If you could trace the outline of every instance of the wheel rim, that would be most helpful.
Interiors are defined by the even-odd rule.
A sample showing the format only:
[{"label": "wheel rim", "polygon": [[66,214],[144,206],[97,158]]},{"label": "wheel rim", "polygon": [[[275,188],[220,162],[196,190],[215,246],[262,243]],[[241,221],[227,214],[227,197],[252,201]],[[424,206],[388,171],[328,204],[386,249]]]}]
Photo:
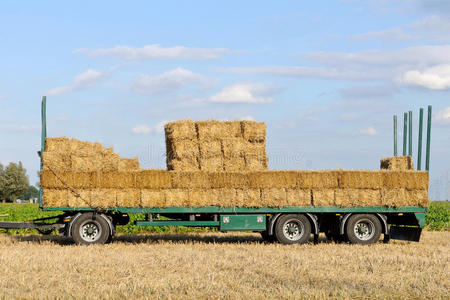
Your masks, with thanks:
[{"label": "wheel rim", "polygon": [[102,228],[98,222],[92,220],[88,220],[84,222],[83,222],[80,227],[79,233],[81,237],[84,241],[92,243],[93,242],[97,241],[101,236],[102,232]]},{"label": "wheel rim", "polygon": [[356,237],[360,240],[365,241],[369,240],[374,236],[375,232],[375,226],[373,222],[371,220],[367,219],[362,219],[355,223],[354,228],[354,233]]},{"label": "wheel rim", "polygon": [[296,241],[300,240],[304,233],[304,227],[303,223],[295,219],[290,219],[285,222],[283,226],[283,233],[286,238],[292,241]]}]

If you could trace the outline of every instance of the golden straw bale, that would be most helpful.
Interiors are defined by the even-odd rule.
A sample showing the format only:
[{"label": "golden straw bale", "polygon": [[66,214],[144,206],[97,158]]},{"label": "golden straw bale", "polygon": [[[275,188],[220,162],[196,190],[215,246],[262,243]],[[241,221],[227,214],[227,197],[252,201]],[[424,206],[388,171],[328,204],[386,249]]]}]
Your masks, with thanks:
[{"label": "golden straw bale", "polygon": [[170,171],[171,185],[174,188],[211,188],[212,186],[211,181],[211,177],[209,172],[194,171]]},{"label": "golden straw bale", "polygon": [[43,206],[46,207],[67,207],[68,203],[68,190],[66,189],[44,189],[43,192]]},{"label": "golden straw bale", "polygon": [[252,155],[246,155],[244,156],[245,162],[245,170],[258,171],[268,170],[268,159],[266,158],[259,157],[255,157]]},{"label": "golden straw bale", "polygon": [[249,188],[249,177],[247,172],[208,172],[208,176],[210,179],[211,187],[216,188]]},{"label": "golden straw bale", "polygon": [[101,178],[102,173],[94,172],[72,172],[72,186],[75,188],[95,188],[100,187],[99,178],[100,176]]},{"label": "golden straw bale", "polygon": [[214,189],[188,189],[188,193],[189,205],[191,207],[195,207],[210,206],[217,205],[219,202],[219,194],[218,190]]},{"label": "golden straw bale", "polygon": [[408,201],[408,205],[411,206],[415,206],[428,207],[430,201],[428,197],[428,191],[426,190],[406,190],[406,197]]},{"label": "golden straw bale", "polygon": [[238,190],[234,188],[219,188],[218,190],[217,188],[218,194],[218,203],[217,205],[221,207],[231,207],[242,206],[243,204],[243,197],[242,192],[238,194]]},{"label": "golden straw bale", "polygon": [[136,179],[138,172],[103,172],[97,174],[98,187],[103,188],[132,188],[136,187]]},{"label": "golden straw bale", "polygon": [[66,137],[62,137],[58,138],[46,138],[45,141],[45,152],[56,152],[61,153],[70,154],[70,142],[68,138]]},{"label": "golden straw bale", "polygon": [[241,121],[241,125],[243,136],[244,139],[251,142],[258,142],[260,143],[265,142],[266,134],[266,124],[263,122],[245,121]]},{"label": "golden straw bale", "polygon": [[341,170],[339,176],[339,188],[351,188],[374,189],[378,189],[383,187],[383,179],[382,172],[378,171],[367,171],[357,170],[353,171]]},{"label": "golden straw bale", "polygon": [[140,200],[141,198],[140,207],[151,208],[157,207],[161,208],[166,206],[166,202],[165,197],[166,192],[163,190],[141,189]]},{"label": "golden straw bale", "polygon": [[312,197],[311,190],[307,189],[295,189],[290,188],[286,189],[286,206],[312,206]]},{"label": "golden straw bale", "polygon": [[82,141],[74,138],[70,140],[70,153],[81,157],[84,156],[91,156],[97,154],[101,151],[103,147],[100,143],[94,143]]},{"label": "golden straw bale", "polygon": [[298,175],[298,171],[291,171],[285,170],[287,171],[262,171],[248,172],[247,175],[249,179],[249,188],[268,188],[272,187],[283,188],[293,188],[297,187]]},{"label": "golden straw bale", "polygon": [[343,189],[336,189],[335,194],[335,205],[344,207],[351,206],[381,206],[381,193],[379,189],[363,189],[345,188]]},{"label": "golden straw bale", "polygon": [[287,198],[286,189],[284,188],[262,188],[261,191],[261,201],[259,206],[276,207],[282,207],[287,205]]},{"label": "golden straw bale", "polygon": [[231,138],[229,139],[223,139],[222,142],[222,146],[224,157],[227,158],[242,157],[244,152],[246,149],[248,142],[245,142],[243,139],[239,138]]},{"label": "golden straw bale", "polygon": [[104,172],[114,172],[118,171],[119,166],[120,156],[117,154],[114,153],[110,155],[103,155],[101,158],[101,171]]},{"label": "golden straw bale", "polygon": [[136,180],[136,188],[156,189],[160,189],[171,188],[171,175],[169,171],[162,170],[156,169],[146,169],[148,170],[143,170],[135,172]]},{"label": "golden straw bale", "polygon": [[218,171],[223,171],[223,157],[221,156],[213,156],[215,157],[204,158],[200,158],[200,170],[205,171],[215,172]]},{"label": "golden straw bale", "polygon": [[102,171],[102,156],[100,155],[93,156],[87,157],[89,156],[83,156],[73,155],[71,156],[72,166],[72,171],[77,172],[98,172]]},{"label": "golden straw bale", "polygon": [[171,171],[198,171],[200,168],[198,157],[193,156],[191,157],[185,157],[182,159],[177,159],[173,160],[167,159],[167,169]]},{"label": "golden straw bale", "polygon": [[197,157],[199,154],[199,143],[197,139],[170,139],[166,140],[166,154],[169,159],[181,159],[187,157]]},{"label": "golden straw bale", "polygon": [[117,196],[116,205],[119,207],[139,207],[141,203],[141,190],[137,189],[130,188],[127,188],[123,189],[118,189],[117,191],[116,198]]},{"label": "golden straw bale", "polygon": [[209,120],[207,121],[199,121],[195,122],[198,136],[199,140],[209,140],[220,139],[226,136],[227,136],[227,131],[226,133],[227,127],[223,122],[221,122],[213,120]]},{"label": "golden straw bale", "polygon": [[393,157],[382,158],[380,161],[380,168],[382,169],[395,170],[414,170],[412,158],[411,156],[395,156]]},{"label": "golden straw bale", "polygon": [[222,148],[222,144],[220,140],[210,140],[200,139],[199,141],[200,157],[203,158],[208,158],[212,157],[221,156],[223,155]]},{"label": "golden straw bale", "polygon": [[117,189],[93,189],[91,192],[91,201],[90,206],[94,208],[107,208],[116,207],[117,205]]},{"label": "golden straw bale", "polygon": [[41,173],[41,178],[40,183],[43,188],[65,188],[68,186],[73,186],[73,177],[71,172],[53,172],[49,170],[43,170]]},{"label": "golden straw bale", "polygon": [[227,158],[229,157],[224,157],[223,162],[223,170],[227,172],[237,172],[245,170],[245,161],[244,156],[239,156],[241,157],[235,157]]},{"label": "golden straw bale", "polygon": [[419,189],[428,189],[428,185],[429,179],[427,171],[384,171],[380,173],[382,173],[383,179],[383,186],[387,188],[398,188]]},{"label": "golden straw bale", "polygon": [[226,121],[224,122],[223,123],[225,128],[224,133],[224,138],[239,138],[239,139],[243,138],[241,121]]},{"label": "golden straw bale", "polygon": [[406,189],[404,188],[384,188],[382,189],[381,190],[381,202],[383,206],[392,207],[396,207],[407,206],[409,205],[406,193]]},{"label": "golden straw bale", "polygon": [[140,170],[140,166],[138,158],[137,157],[135,158],[121,158],[119,159],[118,168],[119,171],[136,171]]},{"label": "golden straw bale", "polygon": [[195,123],[191,120],[179,120],[181,121],[170,122],[164,125],[166,139],[192,139],[197,138],[197,135]]},{"label": "golden straw bale", "polygon": [[188,189],[166,189],[164,190],[163,191],[165,196],[166,206],[167,207],[185,206],[189,206],[189,194]]},{"label": "golden straw bale", "polygon": [[43,170],[47,170],[50,169],[56,172],[57,171],[70,171],[72,168],[72,161],[70,155],[57,152],[45,152],[42,154]]},{"label": "golden straw bale", "polygon": [[324,170],[326,171],[298,171],[298,180],[297,184],[299,188],[318,188],[316,189],[325,188],[338,188],[338,183],[339,171],[330,171]]},{"label": "golden straw bale", "polygon": [[335,190],[333,189],[326,188],[324,189],[312,189],[312,200],[313,206],[331,206],[335,205]]},{"label": "golden straw bale", "polygon": [[88,207],[90,206],[91,198],[91,190],[87,189],[77,189],[73,191],[71,190],[68,191],[68,206],[73,208],[76,207]]},{"label": "golden straw bale", "polygon": [[243,198],[243,206],[246,207],[261,207],[261,190],[259,189],[252,189],[244,188],[243,190],[242,188]]}]

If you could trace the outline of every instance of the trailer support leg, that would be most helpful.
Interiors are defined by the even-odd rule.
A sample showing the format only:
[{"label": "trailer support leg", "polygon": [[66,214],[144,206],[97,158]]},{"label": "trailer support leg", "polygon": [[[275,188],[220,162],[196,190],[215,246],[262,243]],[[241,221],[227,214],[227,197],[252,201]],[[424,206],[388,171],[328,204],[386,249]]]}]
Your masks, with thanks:
[{"label": "trailer support leg", "polygon": [[319,236],[318,234],[314,234],[314,244],[318,244]]}]

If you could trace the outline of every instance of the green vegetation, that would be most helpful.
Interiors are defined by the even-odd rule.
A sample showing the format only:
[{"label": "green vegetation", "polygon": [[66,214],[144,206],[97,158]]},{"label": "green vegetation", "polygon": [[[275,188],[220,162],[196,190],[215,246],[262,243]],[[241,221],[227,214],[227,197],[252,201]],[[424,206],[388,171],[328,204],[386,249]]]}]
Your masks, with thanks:
[{"label": "green vegetation", "polygon": [[428,230],[450,230],[450,201],[441,201],[439,202],[431,202],[428,213],[426,215],[426,222]]},{"label": "green vegetation", "polygon": [[29,187],[29,180],[26,174],[26,170],[23,166],[21,162],[17,163],[10,162],[5,168],[1,163],[0,166],[0,198],[4,203],[8,199],[13,201],[17,199],[25,193]]}]

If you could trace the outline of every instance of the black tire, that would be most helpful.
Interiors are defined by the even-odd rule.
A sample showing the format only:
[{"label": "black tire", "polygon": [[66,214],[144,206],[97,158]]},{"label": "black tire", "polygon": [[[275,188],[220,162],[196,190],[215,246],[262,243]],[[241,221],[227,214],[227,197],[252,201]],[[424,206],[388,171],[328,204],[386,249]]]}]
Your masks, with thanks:
[{"label": "black tire", "polygon": [[346,235],[350,243],[354,244],[358,244],[367,245],[377,243],[381,235],[382,230],[380,221],[375,215],[367,214],[356,214],[349,217],[346,226]]},{"label": "black tire", "polygon": [[93,213],[84,213],[73,222],[71,230],[71,235],[76,244],[86,245],[95,244],[105,244],[110,240],[111,236],[111,231],[108,223],[102,215],[97,215],[93,219]]},{"label": "black tire", "polygon": [[275,236],[278,242],[285,244],[301,244],[306,242],[309,240],[311,233],[311,225],[307,217],[303,215],[299,214],[289,214],[287,215],[283,215],[278,218],[275,225]]},{"label": "black tire", "polygon": [[274,242],[275,240],[275,236],[273,235],[268,235],[268,232],[266,231],[262,231],[261,234],[262,239],[267,242]]}]

